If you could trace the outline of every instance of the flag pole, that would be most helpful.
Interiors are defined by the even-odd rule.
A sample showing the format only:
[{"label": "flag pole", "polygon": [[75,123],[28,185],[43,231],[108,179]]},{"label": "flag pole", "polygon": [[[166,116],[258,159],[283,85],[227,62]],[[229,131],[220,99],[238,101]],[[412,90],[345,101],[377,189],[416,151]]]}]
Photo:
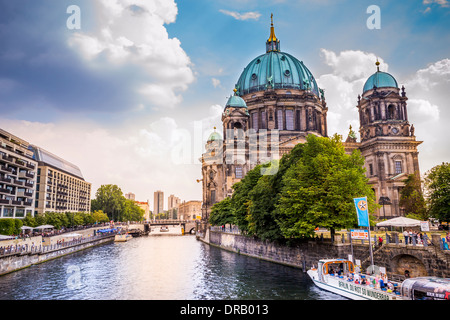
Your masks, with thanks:
[{"label": "flag pole", "polygon": [[371,272],[373,275],[374,271],[374,268],[373,253],[371,241],[370,222],[369,224],[368,230],[369,242],[370,253],[371,261]]}]

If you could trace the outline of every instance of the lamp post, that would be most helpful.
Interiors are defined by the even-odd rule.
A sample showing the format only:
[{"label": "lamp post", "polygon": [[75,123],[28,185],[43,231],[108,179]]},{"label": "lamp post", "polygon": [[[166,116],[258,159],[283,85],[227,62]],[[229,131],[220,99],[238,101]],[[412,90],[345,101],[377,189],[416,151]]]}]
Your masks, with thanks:
[{"label": "lamp post", "polygon": [[379,198],[379,205],[380,203],[383,207],[383,215],[384,219],[386,219],[385,212],[385,207],[383,206],[388,205],[390,205],[391,204],[390,199],[391,198],[383,196]]}]

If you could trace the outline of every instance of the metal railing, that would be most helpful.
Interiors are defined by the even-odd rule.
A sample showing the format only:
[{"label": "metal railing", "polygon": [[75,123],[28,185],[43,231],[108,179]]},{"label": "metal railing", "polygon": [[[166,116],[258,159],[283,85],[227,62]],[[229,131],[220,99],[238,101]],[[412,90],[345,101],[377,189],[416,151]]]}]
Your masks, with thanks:
[{"label": "metal railing", "polygon": [[0,258],[2,257],[14,255],[37,254],[41,254],[47,252],[49,252],[66,248],[103,239],[115,236],[118,232],[112,232],[110,233],[98,234],[94,236],[90,236],[86,238],[80,237],[82,238],[75,239],[68,241],[58,241],[58,243],[49,245],[39,245],[19,244],[0,247]]}]

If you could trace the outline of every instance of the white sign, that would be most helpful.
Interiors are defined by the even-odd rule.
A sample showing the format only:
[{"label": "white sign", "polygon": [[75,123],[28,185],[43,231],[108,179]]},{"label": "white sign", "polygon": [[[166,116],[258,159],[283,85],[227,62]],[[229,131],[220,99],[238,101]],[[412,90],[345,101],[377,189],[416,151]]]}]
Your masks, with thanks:
[{"label": "white sign", "polygon": [[360,229],[353,230],[352,228],[351,233],[351,237],[352,239],[365,240],[369,240],[369,235],[368,230]]},{"label": "white sign", "polygon": [[428,221],[422,221],[420,222],[421,230],[422,231],[430,231],[429,225]]}]

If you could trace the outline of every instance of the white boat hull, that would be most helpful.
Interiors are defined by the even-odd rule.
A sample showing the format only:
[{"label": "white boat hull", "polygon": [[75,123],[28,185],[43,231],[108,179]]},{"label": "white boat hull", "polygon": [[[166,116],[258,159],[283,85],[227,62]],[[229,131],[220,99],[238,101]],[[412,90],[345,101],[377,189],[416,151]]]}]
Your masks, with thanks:
[{"label": "white boat hull", "polygon": [[391,293],[390,293],[369,287],[371,286],[356,284],[352,282],[348,282],[340,278],[333,276],[328,275],[324,275],[323,280],[319,280],[318,274],[317,270],[308,270],[308,274],[312,280],[319,288],[335,293],[353,300],[401,300],[401,297]]},{"label": "white boat hull", "polygon": [[131,239],[132,237],[131,235],[127,234],[118,234],[117,236],[116,234],[114,241],[117,242],[125,242]]}]

